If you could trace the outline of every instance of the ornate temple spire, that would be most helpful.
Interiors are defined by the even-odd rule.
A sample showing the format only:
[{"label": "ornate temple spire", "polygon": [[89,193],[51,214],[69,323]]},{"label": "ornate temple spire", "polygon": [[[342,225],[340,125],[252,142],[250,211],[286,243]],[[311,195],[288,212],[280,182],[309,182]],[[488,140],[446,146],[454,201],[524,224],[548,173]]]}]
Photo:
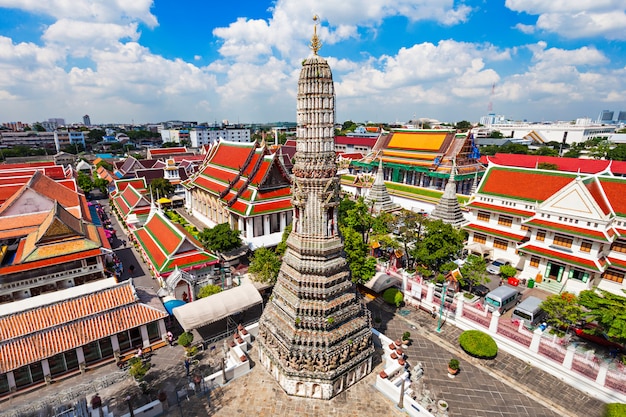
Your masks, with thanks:
[{"label": "ornate temple spire", "polygon": [[456,227],[460,227],[468,222],[465,218],[462,211],[456,195],[456,183],[455,179],[456,171],[456,162],[454,158],[453,160],[449,179],[445,187],[444,192],[439,202],[431,213],[429,217],[436,220],[439,219],[446,223]]},{"label": "ornate temple spire", "polygon": [[379,163],[378,171],[377,171],[374,182],[366,198],[366,202],[372,206],[373,212],[377,214],[381,212],[390,212],[401,209],[399,205],[392,202],[392,200],[387,190],[384,180],[383,162],[381,156]]},{"label": "ornate temple spire", "polygon": [[313,16],[314,26],[314,33],[311,40],[310,45],[310,47],[314,54],[317,55],[320,48],[321,48],[322,44],[318,37],[316,29],[317,29],[317,24],[320,18],[316,15]]},{"label": "ornate temple spire", "polygon": [[325,59],[317,55],[320,44],[315,30],[310,49],[316,54],[304,60],[299,78],[296,110],[297,116],[296,151],[292,182],[293,229],[286,242],[287,247],[272,295],[259,322],[258,344],[260,361],[288,394],[303,397],[329,399],[342,392],[371,372],[374,349],[371,328],[371,317],[352,281],[337,223],[340,199],[340,187],[334,141],[335,105],[335,92],[331,69]]}]

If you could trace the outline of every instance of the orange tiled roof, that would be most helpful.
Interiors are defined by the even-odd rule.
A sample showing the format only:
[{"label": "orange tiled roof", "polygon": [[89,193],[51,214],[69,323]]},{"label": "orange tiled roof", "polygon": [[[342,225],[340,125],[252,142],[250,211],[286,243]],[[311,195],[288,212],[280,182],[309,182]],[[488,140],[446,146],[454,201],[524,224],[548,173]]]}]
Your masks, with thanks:
[{"label": "orange tiled roof", "polygon": [[183,153],[188,152],[186,148],[184,147],[172,147],[168,148],[153,148],[149,149],[149,151],[152,156],[159,155],[167,155],[179,153]]},{"label": "orange tiled roof", "polygon": [[387,147],[389,149],[405,149],[412,150],[435,151],[440,151],[444,141],[449,133],[449,131],[444,130],[442,131],[426,131],[404,132],[393,132],[392,137]]},{"label": "orange tiled roof", "polygon": [[615,177],[603,177],[598,178],[604,192],[614,212],[621,216],[626,216],[626,179]]},{"label": "orange tiled roof", "polygon": [[488,194],[535,202],[542,202],[570,183],[576,178],[576,174],[564,173],[556,171],[541,171],[525,169],[491,166],[486,172],[480,184],[478,193],[484,194]]},{"label": "orange tiled roof", "polygon": [[99,339],[167,317],[166,313],[140,303],[129,280],[128,281],[121,284],[92,293],[15,313],[0,318],[0,372],[6,372],[68,350],[73,349]]}]

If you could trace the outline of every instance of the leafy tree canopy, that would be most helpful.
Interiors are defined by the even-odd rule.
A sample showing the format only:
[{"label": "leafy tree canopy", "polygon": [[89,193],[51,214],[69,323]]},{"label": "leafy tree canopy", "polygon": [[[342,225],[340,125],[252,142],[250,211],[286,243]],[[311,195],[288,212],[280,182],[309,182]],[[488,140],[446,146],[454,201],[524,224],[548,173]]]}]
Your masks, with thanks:
[{"label": "leafy tree canopy", "polygon": [[541,304],[541,309],[547,313],[548,317],[546,321],[550,324],[558,328],[565,328],[577,323],[581,320],[583,313],[577,298],[574,294],[566,292],[549,296]]},{"label": "leafy tree canopy", "polygon": [[365,283],[375,275],[376,259],[369,255],[369,247],[363,240],[360,234],[350,227],[345,226],[340,229],[344,239],[344,250],[346,254],[346,258],[350,268],[353,282],[358,283]]},{"label": "leafy tree canopy", "polygon": [[396,239],[403,247],[404,251],[408,258],[408,268],[412,267],[413,260],[410,249],[417,241],[421,240],[424,228],[425,217],[421,213],[416,213],[410,210],[402,209],[395,217],[392,225]]},{"label": "leafy tree canopy", "polygon": [[274,285],[277,279],[281,264],[281,258],[273,251],[264,247],[261,247],[254,252],[248,271],[253,274],[253,280],[267,284]]},{"label": "leafy tree canopy", "polygon": [[94,183],[91,177],[83,172],[79,172],[78,174],[77,181],[79,187],[83,192],[87,194],[88,193],[94,189]]},{"label": "leafy tree canopy", "polygon": [[538,170],[539,169],[550,170],[557,170],[559,169],[557,164],[544,162],[542,162],[537,165]]},{"label": "leafy tree canopy", "polygon": [[425,222],[426,233],[422,240],[417,242],[411,254],[419,264],[423,264],[432,270],[439,271],[441,265],[453,259],[462,249],[465,236],[465,232],[456,229],[440,220]]},{"label": "leafy tree canopy", "polygon": [[592,290],[586,290],[579,294],[578,301],[585,309],[586,320],[596,322],[608,337],[616,340],[622,343],[626,343],[626,297],[614,294],[604,290],[598,290],[599,292]]},{"label": "leafy tree canopy", "polygon": [[607,158],[611,160],[621,161],[625,161],[626,159],[626,144],[619,144],[612,149],[608,150],[607,154]]},{"label": "leafy tree canopy", "polygon": [[292,230],[292,224],[288,224],[285,228],[283,232],[281,241],[277,246],[276,250],[276,254],[281,257],[283,256],[287,248],[287,246],[286,242]]},{"label": "leafy tree canopy", "polygon": [[363,197],[360,197],[353,208],[347,211],[347,214],[344,220],[346,225],[360,234],[363,242],[366,245],[369,241],[369,235],[370,231],[374,225],[375,220],[371,213],[370,207],[365,202]]},{"label": "leafy tree canopy", "polygon": [[456,123],[455,127],[457,130],[466,131],[472,128],[473,127],[471,123],[469,121],[463,120]]},{"label": "leafy tree canopy", "polygon": [[154,198],[166,197],[172,194],[175,190],[175,186],[168,181],[167,179],[163,178],[157,178],[150,182],[149,187],[150,191]]},{"label": "leafy tree canopy", "polygon": [[206,228],[201,232],[198,235],[199,240],[203,243],[204,247],[213,252],[227,252],[230,250],[240,247],[241,243],[240,232],[231,229],[228,223],[221,223],[212,228]]},{"label": "leafy tree canopy", "polygon": [[486,272],[486,262],[484,258],[476,255],[469,255],[466,260],[465,264],[460,269],[462,275],[459,279],[462,286],[469,286],[469,292],[471,292],[474,286],[486,283],[490,281]]},{"label": "leafy tree canopy", "polygon": [[222,292],[222,287],[212,284],[208,284],[208,285],[201,287],[199,291],[198,292],[197,298],[199,299],[208,297],[215,294]]},{"label": "leafy tree canopy", "polygon": [[543,146],[539,148],[534,152],[535,155],[546,156],[558,156],[559,154],[558,150],[555,149],[548,146]]}]

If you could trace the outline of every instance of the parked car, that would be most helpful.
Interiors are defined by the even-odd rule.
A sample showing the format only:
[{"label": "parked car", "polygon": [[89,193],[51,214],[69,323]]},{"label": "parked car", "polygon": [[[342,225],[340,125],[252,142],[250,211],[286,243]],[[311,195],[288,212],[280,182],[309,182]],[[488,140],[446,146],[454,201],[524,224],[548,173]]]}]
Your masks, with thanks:
[{"label": "parked car", "polygon": [[510,265],[510,261],[503,259],[500,258],[493,261],[487,266],[486,271],[491,274],[495,275],[499,275],[500,273],[500,267],[504,265]]},{"label": "parked car", "polygon": [[[624,351],[624,346],[617,342],[610,340],[607,335],[599,331],[598,324],[591,322],[590,323],[586,323],[581,326],[577,326],[573,329],[576,335],[581,338],[613,350]],[[585,331],[591,331],[594,333],[588,333]]]}]

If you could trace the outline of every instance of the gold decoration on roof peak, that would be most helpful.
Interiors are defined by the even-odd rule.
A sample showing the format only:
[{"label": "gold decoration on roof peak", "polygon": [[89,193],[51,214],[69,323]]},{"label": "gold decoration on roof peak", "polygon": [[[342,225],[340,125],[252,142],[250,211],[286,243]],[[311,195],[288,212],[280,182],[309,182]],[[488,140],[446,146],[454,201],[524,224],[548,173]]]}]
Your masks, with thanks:
[{"label": "gold decoration on roof peak", "polygon": [[320,48],[321,48],[322,44],[317,35],[317,30],[316,32],[318,21],[320,20],[318,16],[314,14],[313,18],[314,24],[314,33],[311,40],[310,47],[314,54],[317,55]]}]

